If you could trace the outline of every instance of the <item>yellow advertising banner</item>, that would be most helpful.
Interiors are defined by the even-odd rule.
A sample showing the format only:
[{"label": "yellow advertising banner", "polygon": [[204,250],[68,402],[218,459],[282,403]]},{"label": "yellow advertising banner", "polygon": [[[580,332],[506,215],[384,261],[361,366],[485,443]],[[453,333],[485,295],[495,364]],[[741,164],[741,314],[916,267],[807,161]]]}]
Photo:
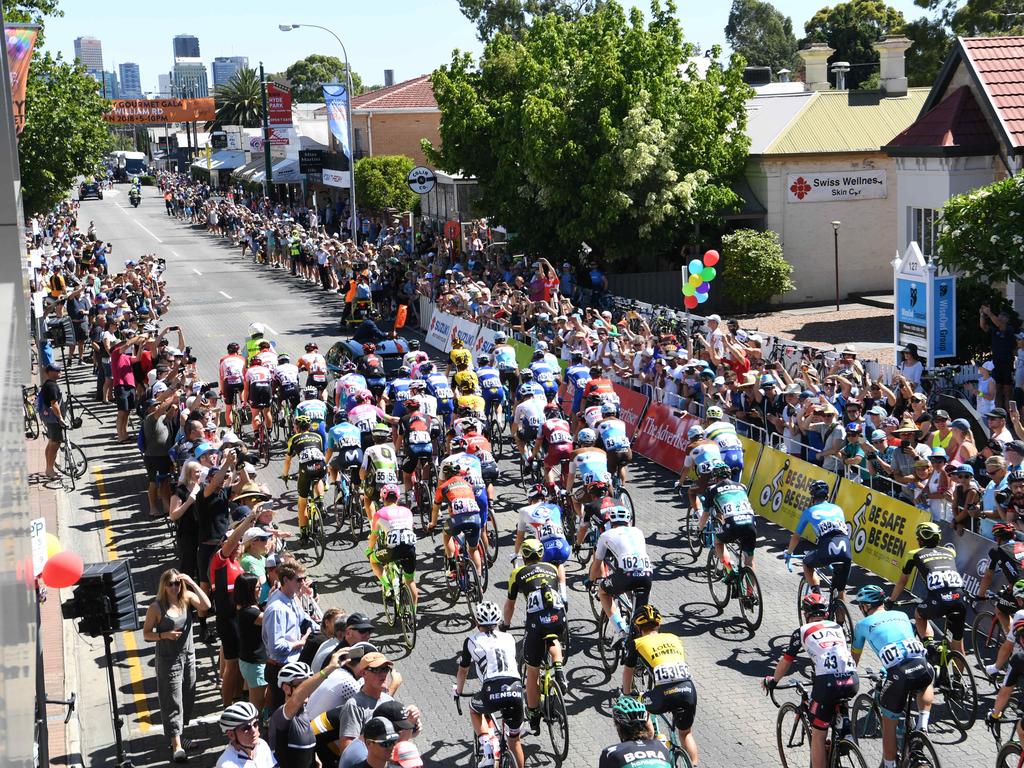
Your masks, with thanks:
[{"label": "yellow advertising banner", "polygon": [[781,451],[765,446],[761,450],[751,482],[748,486],[748,496],[755,511],[767,519],[791,531],[795,529],[802,512],[811,504],[808,489],[811,482],[817,480],[825,481],[833,492],[839,476],[811,463],[791,457]]},{"label": "yellow advertising banner", "polygon": [[851,528],[851,539],[854,563],[894,583],[899,577],[908,552],[916,547],[915,529],[920,522],[931,519],[930,513],[864,486],[844,479],[840,484],[835,501],[844,511]]},{"label": "yellow advertising banner", "polygon": [[744,459],[744,467],[741,477],[741,482],[749,489],[760,455],[763,444],[743,436],[738,436],[743,447]]}]

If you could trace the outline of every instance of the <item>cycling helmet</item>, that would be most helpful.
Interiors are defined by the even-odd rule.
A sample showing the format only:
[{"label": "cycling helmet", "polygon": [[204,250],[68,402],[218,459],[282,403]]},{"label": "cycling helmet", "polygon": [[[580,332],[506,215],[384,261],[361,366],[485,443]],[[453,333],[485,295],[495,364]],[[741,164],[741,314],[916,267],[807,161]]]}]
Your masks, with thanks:
[{"label": "cycling helmet", "polygon": [[539,350],[534,351],[530,359],[535,362],[544,360],[545,354],[544,352]]},{"label": "cycling helmet", "polygon": [[557,403],[552,402],[548,402],[544,407],[543,411],[545,416],[553,417],[557,417],[560,413],[560,408]]},{"label": "cycling helmet", "polygon": [[809,592],[801,599],[801,610],[804,614],[811,615],[826,615],[827,609],[824,597],[820,593],[814,592]]},{"label": "cycling helmet", "polygon": [[293,661],[285,664],[278,672],[278,682],[294,684],[307,679],[312,676],[312,671],[307,663],[299,661]]},{"label": "cycling helmet", "polygon": [[491,601],[483,601],[474,608],[474,617],[478,626],[496,626],[500,620],[501,616],[500,610],[497,604]]},{"label": "cycling helmet", "polygon": [[584,357],[582,352],[576,351],[571,354],[571,362],[577,364],[582,363]]},{"label": "cycling helmet", "polygon": [[264,340],[259,343],[259,349],[262,351],[271,349],[271,344],[268,340]]},{"label": "cycling helmet", "polygon": [[308,387],[304,387],[302,391],[302,395],[304,400],[309,400],[317,398],[318,392],[315,387],[310,386]]},{"label": "cycling helmet", "polygon": [[456,337],[452,342],[453,349],[462,349],[464,346],[464,342],[460,337]]},{"label": "cycling helmet", "polygon": [[811,482],[808,488],[809,493],[812,500],[827,498],[830,492],[829,486],[827,482],[820,480],[816,480]]},{"label": "cycling helmet", "polygon": [[1012,594],[1015,599],[1024,599],[1024,578],[1014,583],[1012,589]]},{"label": "cycling helmet", "polygon": [[391,436],[391,432],[388,427],[378,424],[372,429],[372,437],[375,443],[382,443],[390,440]]},{"label": "cycling helmet", "polygon": [[1024,644],[1024,619],[1020,619],[1012,622],[1012,631],[1014,636],[1019,644]]},{"label": "cycling helmet", "polygon": [[400,490],[397,485],[390,483],[383,486],[380,491],[380,499],[383,501],[390,497],[394,497],[397,501],[400,495]]},{"label": "cycling helmet", "polygon": [[620,505],[612,508],[609,512],[608,520],[609,524],[614,525],[619,524],[624,525],[628,525],[632,523],[632,516],[631,511]]},{"label": "cycling helmet", "polygon": [[308,428],[312,422],[310,417],[306,414],[301,414],[295,417],[295,421],[296,425],[304,428]]},{"label": "cycling helmet", "polygon": [[219,722],[222,731],[225,732],[251,723],[259,719],[260,713],[254,705],[246,701],[234,703],[225,708],[220,715]]},{"label": "cycling helmet", "polygon": [[464,452],[468,443],[463,438],[459,437],[455,437],[450,441],[449,448],[449,453]]},{"label": "cycling helmet", "polygon": [[724,413],[720,406],[709,406],[706,411],[706,419],[721,419],[724,417]]},{"label": "cycling helmet", "polygon": [[290,363],[290,357],[287,353],[283,353],[278,355],[278,365]]},{"label": "cycling helmet", "polygon": [[505,333],[499,331],[494,334],[494,340],[495,344],[502,344],[507,341],[507,337]]},{"label": "cycling helmet", "polygon": [[576,442],[578,446],[591,445],[595,445],[597,438],[597,434],[593,429],[587,428],[583,428],[577,433]]},{"label": "cycling helmet", "polygon": [[261,323],[255,322],[249,325],[248,329],[252,337],[261,336],[265,334],[265,327]]},{"label": "cycling helmet", "polygon": [[469,405],[460,405],[457,409],[457,414],[461,417],[467,417],[472,416],[475,412],[474,408]]},{"label": "cycling helmet", "polygon": [[310,342],[305,345],[305,351],[310,352],[318,349],[318,345],[314,342]]},{"label": "cycling helmet", "polygon": [[372,393],[368,390],[362,389],[364,390],[359,390],[356,394],[356,400],[358,403],[367,404],[372,402],[373,398]]},{"label": "cycling helmet", "polygon": [[542,353],[547,352],[549,348],[546,341],[541,340],[536,342],[535,350]]},{"label": "cycling helmet", "polygon": [[249,365],[250,367],[257,366],[265,366],[265,361],[258,356],[255,356],[250,360]]},{"label": "cycling helmet", "polygon": [[712,476],[719,478],[731,478],[732,474],[732,469],[725,463],[721,461],[715,461],[712,467]]},{"label": "cycling helmet", "polygon": [[527,538],[523,543],[520,550],[520,554],[522,555],[524,562],[531,563],[540,561],[543,557],[544,551],[542,544],[535,538]]},{"label": "cycling helmet", "polygon": [[447,462],[442,462],[441,471],[444,476],[448,478],[452,477],[459,473],[460,470],[458,466],[453,463],[445,461]]},{"label": "cycling helmet", "polygon": [[602,481],[594,481],[586,484],[585,486],[588,493],[592,496],[603,496],[609,491],[608,484]]},{"label": "cycling helmet", "polygon": [[704,430],[700,425],[695,425],[690,427],[687,434],[687,438],[691,441],[704,438],[705,434]]},{"label": "cycling helmet", "polygon": [[662,622],[662,616],[659,610],[654,606],[650,604],[645,604],[639,608],[635,615],[632,622],[635,627],[640,628],[648,627],[657,625]]},{"label": "cycling helmet", "polygon": [[397,375],[400,377],[408,377],[411,373],[411,368],[406,365],[401,365],[397,370]]},{"label": "cycling helmet", "polygon": [[338,409],[335,414],[335,423],[348,422],[348,413],[343,409]]},{"label": "cycling helmet", "polygon": [[413,398],[409,398],[402,401],[406,410],[410,412],[416,411],[420,409],[420,400]]},{"label": "cycling helmet", "polygon": [[229,354],[234,354],[238,353],[240,349],[240,344],[233,342],[227,345],[226,349]]},{"label": "cycling helmet", "polygon": [[408,341],[410,351],[416,351],[420,349],[420,343],[417,339],[413,339]]},{"label": "cycling helmet", "polygon": [[618,416],[618,408],[616,404],[609,402],[604,402],[601,406],[601,412],[602,416]]},{"label": "cycling helmet", "polygon": [[915,530],[916,537],[921,541],[925,543],[937,543],[941,537],[941,529],[936,523],[929,521],[919,523]]},{"label": "cycling helmet", "polygon": [[538,483],[531,486],[527,493],[528,499],[542,498],[546,496],[546,490],[543,484]]},{"label": "cycling helmet", "polygon": [[1013,538],[1016,532],[1015,526],[1007,523],[998,523],[993,526],[992,534],[995,539],[1007,540]]},{"label": "cycling helmet", "polygon": [[478,355],[477,361],[478,365],[482,367],[490,364],[491,360],[490,356],[485,353]]},{"label": "cycling helmet", "polygon": [[638,699],[631,696],[621,695],[614,702],[612,708],[613,721],[617,724],[626,725],[634,725],[648,722],[649,716],[646,706]]},{"label": "cycling helmet", "polygon": [[409,388],[410,392],[421,392],[425,391],[426,387],[426,382],[422,380],[413,380],[410,384]]},{"label": "cycling helmet", "polygon": [[855,603],[863,605],[878,605],[883,603],[885,599],[885,593],[878,585],[864,585],[857,593],[853,601]]},{"label": "cycling helmet", "polygon": [[533,371],[527,368],[524,368],[519,371],[520,379],[522,382],[533,381]]},{"label": "cycling helmet", "polygon": [[1024,482],[1024,471],[1018,469],[1014,471],[1009,473],[1007,480],[1008,484],[1019,482]]},{"label": "cycling helmet", "polygon": [[367,355],[374,353],[376,350],[376,345],[372,343],[367,343],[362,346],[363,353]]},{"label": "cycling helmet", "polygon": [[462,426],[464,432],[479,432],[481,428],[481,424],[477,419],[471,418],[467,418]]},{"label": "cycling helmet", "polygon": [[343,373],[350,373],[355,372],[356,368],[355,364],[350,360],[348,360],[343,363],[342,368]]},{"label": "cycling helmet", "polygon": [[425,377],[429,375],[434,372],[434,364],[429,362],[425,362],[420,365],[419,372],[422,377]]}]

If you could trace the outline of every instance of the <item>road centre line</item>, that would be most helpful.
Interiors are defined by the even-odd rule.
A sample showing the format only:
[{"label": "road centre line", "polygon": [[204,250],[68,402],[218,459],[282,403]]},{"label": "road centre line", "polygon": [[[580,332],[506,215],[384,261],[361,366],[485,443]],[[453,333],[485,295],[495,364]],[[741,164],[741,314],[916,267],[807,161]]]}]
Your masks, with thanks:
[{"label": "road centre line", "polygon": [[226,298],[230,300],[233,298],[228,294],[223,291],[219,291],[220,294]]}]

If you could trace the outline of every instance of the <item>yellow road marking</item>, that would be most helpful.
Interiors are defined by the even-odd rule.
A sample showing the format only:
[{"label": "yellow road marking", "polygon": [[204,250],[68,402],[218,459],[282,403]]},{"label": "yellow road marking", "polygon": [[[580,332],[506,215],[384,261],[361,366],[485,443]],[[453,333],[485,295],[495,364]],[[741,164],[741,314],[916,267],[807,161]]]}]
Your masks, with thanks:
[{"label": "yellow road marking", "polygon": [[[126,632],[122,634],[135,709],[138,717],[139,730],[143,734],[147,734],[151,727],[150,719],[152,714],[148,704],[148,698],[144,690],[142,666],[139,657],[135,633]],[[113,540],[112,519],[106,495],[103,475],[100,467],[94,467],[93,471],[102,518],[104,522],[104,542],[108,561],[119,559],[117,548]]]}]

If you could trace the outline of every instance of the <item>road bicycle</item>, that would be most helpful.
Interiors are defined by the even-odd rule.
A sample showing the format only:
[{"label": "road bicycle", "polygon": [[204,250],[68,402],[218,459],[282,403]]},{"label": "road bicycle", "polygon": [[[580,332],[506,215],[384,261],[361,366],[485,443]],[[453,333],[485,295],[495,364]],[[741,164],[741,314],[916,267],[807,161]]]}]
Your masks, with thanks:
[{"label": "road bicycle", "polygon": [[424,531],[429,524],[431,517],[434,490],[436,486],[437,476],[437,469],[432,455],[422,455],[418,460],[412,476],[413,506],[412,511],[419,516],[422,527]]},{"label": "road bicycle", "polygon": [[[831,579],[832,567],[830,565],[815,569],[819,579],[819,586],[827,589],[828,597],[828,609],[827,618],[843,627],[844,634],[848,644],[852,643],[854,632],[854,624],[851,612],[845,601],[839,597],[838,591],[833,588]],[[811,590],[811,586],[807,581],[805,575],[801,574],[798,590],[797,601],[797,610],[798,622],[803,623],[802,600]],[[791,573],[794,565],[802,565],[805,556],[796,555],[790,558],[787,564],[787,568]]]},{"label": "road bicycle", "polygon": [[[988,666],[995,664],[999,649],[1006,640],[1006,633],[994,609],[977,610],[976,616],[971,628],[972,651],[979,668],[983,670]],[[979,597],[976,602],[983,600],[995,600],[1000,597],[997,593],[990,591],[983,597]]]},{"label": "road bicycle", "polygon": [[732,570],[726,574],[723,564],[718,556],[715,545],[718,527],[710,516],[705,528],[705,541],[708,551],[705,574],[712,600],[721,613],[734,598],[739,606],[741,616],[751,633],[756,632],[763,620],[763,597],[757,576],[751,568],[743,563],[743,555],[738,545],[731,543],[725,545],[725,551],[733,565]]},{"label": "road bicycle", "polygon": [[[481,714],[484,728],[493,735],[497,731],[496,742],[494,746],[494,768],[518,768],[515,758],[508,746],[508,729],[499,711],[493,714]],[[472,738],[473,765],[478,765],[483,757],[479,740],[474,731]],[[463,713],[460,698],[471,698],[477,694],[467,693],[458,694],[453,684],[452,691],[458,713],[462,717]]]},{"label": "road bicycle", "polygon": [[307,502],[307,534],[313,550],[313,565],[319,565],[322,561],[326,552],[327,537],[324,522],[324,503],[322,491],[318,490],[323,480],[322,478],[310,478],[313,491]]},{"label": "road bicycle", "polygon": [[[776,737],[779,755],[783,768],[805,768],[810,765],[811,737],[812,730],[809,712],[809,692],[802,681],[794,681],[786,683],[780,683],[768,691],[772,701],[779,709],[776,724]],[[867,763],[857,744],[849,738],[847,722],[848,704],[843,700],[832,718],[826,737],[827,768],[867,768]],[[800,696],[800,703],[786,702],[780,705],[775,696],[777,690],[796,689]]]},{"label": "road bicycle", "polygon": [[[598,623],[598,646],[603,668],[608,675],[612,677],[625,655],[625,640],[618,643],[613,642],[612,634],[614,628],[603,610],[599,596],[597,582],[589,583],[591,606]],[[613,598],[620,616],[629,628],[634,614],[635,597],[631,591],[627,591]]]},{"label": "road bicycle", "polygon": [[349,469],[343,469],[339,471],[332,506],[334,513],[336,529],[339,533],[347,525],[352,536],[353,542],[357,543],[361,538],[367,522],[361,499],[362,489],[356,478],[357,466]]},{"label": "road bicycle", "polygon": [[27,439],[35,439],[39,437],[40,433],[40,423],[35,404],[36,398],[38,394],[38,387],[34,385],[28,387],[22,385],[23,407],[24,433]]},{"label": "road bicycle", "polygon": [[677,492],[684,506],[684,536],[686,545],[694,562],[699,558],[705,545],[705,534],[699,523],[702,512],[699,506],[695,507],[690,505],[689,492],[693,485],[690,481],[677,486]]},{"label": "road bicycle", "polygon": [[293,432],[292,428],[293,420],[293,411],[291,403],[288,399],[279,400],[275,398],[271,408],[275,437],[276,440],[285,444]]},{"label": "road bicycle", "polygon": [[265,467],[269,465],[270,459],[271,439],[265,419],[260,419],[259,423],[253,425],[253,449],[255,453],[259,458],[260,462],[259,466]]},{"label": "road bicycle", "polygon": [[[76,481],[84,476],[88,465],[88,460],[82,448],[71,440],[68,429],[64,428],[62,432],[62,441],[55,465],[56,471],[60,474],[62,486],[69,492],[74,490],[76,486]],[[80,419],[77,425],[80,426]]]},{"label": "road bicycle", "polygon": [[[1016,717],[1007,717],[1005,710],[1002,718],[988,725],[990,732],[993,736],[999,749],[995,763],[996,768],[1024,768],[1024,753],[1022,753],[1021,732],[1022,728],[1020,719]],[[1010,730],[1010,739],[1004,743],[1001,737],[1002,729],[1008,726]]]},{"label": "road bicycle", "polygon": [[[917,692],[907,694],[904,705],[902,720],[898,721],[897,728],[898,751],[896,760],[898,768],[940,768],[939,758],[927,733],[917,728],[913,710]],[[882,736],[882,715],[879,701],[882,687],[886,678],[885,673],[865,669],[861,674],[861,678],[873,681],[875,684],[870,692],[861,693],[855,697],[851,711],[851,727],[855,739],[859,745],[866,740],[880,740]]]},{"label": "road bicycle", "polygon": [[490,441],[494,457],[499,460],[503,458],[506,439],[503,433],[506,425],[507,399],[503,391],[499,409],[494,401],[488,400],[485,405],[486,433]]},{"label": "road bicycle", "polygon": [[[654,738],[660,740],[671,755],[673,768],[692,768],[692,762],[678,734],[672,723],[672,712],[649,715],[654,731]],[[642,662],[635,670],[634,683],[634,697],[646,707],[650,708],[651,700],[649,694],[654,688],[653,673],[650,667]]]},{"label": "road bicycle", "polygon": [[[403,643],[410,653],[415,646],[417,633],[416,606],[411,586],[405,579],[401,565],[393,560],[383,564],[383,572],[381,582],[382,601],[385,617],[390,627],[398,627],[401,633]],[[408,542],[399,535],[410,534],[412,543],[415,544],[415,533],[409,529],[386,532],[390,543],[392,533],[396,534],[395,545]],[[378,552],[387,550],[379,547]]]},{"label": "road bicycle", "polygon": [[[558,680],[550,651],[551,646],[557,641],[562,645],[563,657],[567,656],[570,636],[568,618],[563,623],[564,628],[561,635],[552,633],[545,636],[545,651],[539,672],[538,687],[540,696],[539,705],[542,720],[546,726],[551,744],[556,764],[560,765],[567,759],[569,750],[569,723],[565,703],[565,686]],[[526,686],[526,664],[524,659],[519,667],[524,690]]]},{"label": "road bicycle", "polygon": [[452,537],[456,554],[446,565],[446,591],[450,602],[453,606],[459,601],[460,597],[465,599],[469,616],[473,618],[475,606],[481,602],[484,588],[481,584],[481,579],[469,555],[469,550],[464,533],[460,532]]},{"label": "road bicycle", "polygon": [[628,510],[632,519],[631,525],[636,526],[637,524],[635,509],[632,498],[628,490],[622,484],[622,482],[617,475],[612,475],[612,494],[613,498],[617,498],[618,503]]}]

